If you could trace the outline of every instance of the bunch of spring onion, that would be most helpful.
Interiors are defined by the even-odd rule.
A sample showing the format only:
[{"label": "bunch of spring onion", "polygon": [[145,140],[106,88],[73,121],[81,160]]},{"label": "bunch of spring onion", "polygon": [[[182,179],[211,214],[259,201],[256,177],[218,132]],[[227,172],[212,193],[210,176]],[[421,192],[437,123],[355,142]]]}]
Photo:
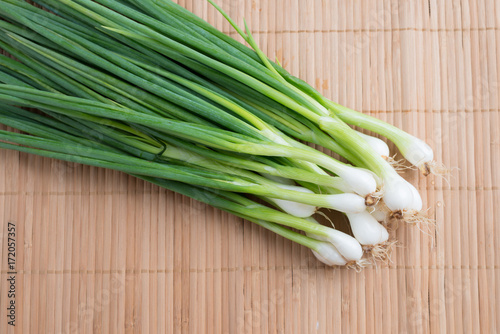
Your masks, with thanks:
[{"label": "bunch of spring onion", "polygon": [[[0,131],[0,147],[122,171],[235,214],[312,249],[317,258],[330,265],[360,264],[364,250],[382,258],[390,244],[386,224],[388,219],[419,220],[422,202],[417,190],[400,176],[387,160],[389,149],[382,140],[354,131],[348,124],[355,125],[386,137],[393,142],[408,161],[428,174],[436,169],[431,148],[420,140],[395,127],[334,103],[266,57],[256,44],[248,28],[243,31],[218,7],[212,3],[229,21],[246,41],[250,48],[225,35],[198,17],[169,0],[43,0],[35,1],[53,14],[18,0],[0,0],[0,47],[16,58],[0,57],[0,122],[28,134]],[[311,216],[323,208],[344,212],[349,221],[353,236],[319,224]],[[351,163],[347,165],[303,143],[320,145],[338,154]],[[31,112],[18,107],[37,108],[41,113]]]}]

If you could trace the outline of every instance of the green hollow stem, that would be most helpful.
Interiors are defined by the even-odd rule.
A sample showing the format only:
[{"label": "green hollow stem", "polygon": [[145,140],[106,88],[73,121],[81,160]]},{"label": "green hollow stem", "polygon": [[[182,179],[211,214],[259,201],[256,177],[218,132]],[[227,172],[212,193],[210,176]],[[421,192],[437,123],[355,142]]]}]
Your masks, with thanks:
[{"label": "green hollow stem", "polygon": [[[87,148],[83,149],[70,143],[62,143],[8,132],[0,130],[0,139],[31,146],[27,147],[0,142],[0,147],[62,160],[122,171],[126,173],[138,173],[142,175],[177,180],[191,184],[230,191],[245,193],[302,203],[309,205],[329,208],[333,205],[330,196],[311,193],[306,193],[264,185],[257,184],[231,175],[208,171],[203,171],[165,165],[109,152],[101,152],[97,149]],[[39,148],[30,148],[35,146]]]},{"label": "green hollow stem", "polygon": [[193,144],[152,130],[153,135],[169,144],[175,145],[195,154],[200,156],[218,161],[229,167],[245,168],[245,169],[264,174],[268,174],[297,181],[301,181],[333,188],[340,188],[345,187],[345,181],[338,177],[333,177],[327,174],[321,174],[295,167],[293,165],[284,165],[270,159],[262,158],[254,158],[250,159],[237,155],[232,155],[212,150],[202,146]]},{"label": "green hollow stem", "polygon": [[376,118],[351,109],[336,103],[332,101],[328,101],[330,108],[335,114],[338,117],[343,121],[347,123],[373,132],[383,136],[390,140],[399,148],[403,144],[410,140],[411,136],[404,131],[394,126]]},{"label": "green hollow stem", "polygon": [[[46,73],[52,71],[45,66],[34,59],[35,58],[59,71],[60,78],[63,78],[62,73],[67,75],[106,97],[112,99],[125,106],[150,115],[158,115],[170,118],[216,127],[217,125],[186,111],[187,110],[127,83],[105,73],[71,59],[63,55],[37,45],[25,40],[23,44],[19,44],[19,48],[28,47],[35,51],[29,54],[33,57],[29,58],[18,50],[6,49],[12,54],[31,66],[35,65],[35,69],[45,74],[44,78],[49,77]],[[11,64],[13,70],[24,75],[29,76],[24,69],[18,66]],[[71,86],[71,82],[67,80],[63,83],[65,87]],[[103,100],[99,97],[92,95],[91,97],[99,101]],[[76,91],[77,96],[81,97],[81,91]],[[51,88],[52,81],[46,85]],[[23,42],[21,38],[17,38],[19,42]],[[47,91],[54,91],[48,88]],[[4,46],[0,42],[0,47]]]},{"label": "green hollow stem", "polygon": [[[298,159],[314,163],[333,172],[343,171],[350,167],[318,151],[313,152],[312,150],[258,141],[252,138],[221,130],[216,131],[211,128],[195,124],[176,121],[138,113],[118,106],[113,106],[93,101],[21,87],[9,85],[0,85],[0,100],[12,103],[20,103],[26,106],[52,110],[64,114],[70,110],[74,112],[74,116],[78,117],[82,114],[88,114],[92,116],[105,117],[154,128],[173,135],[217,148],[238,152],[266,156],[277,156]],[[60,109],[60,105],[64,105],[65,109]]]},{"label": "green hollow stem", "polygon": [[[77,133],[88,139],[78,138],[88,144],[90,139],[102,141],[136,156],[143,157],[148,153],[154,155],[147,160],[156,159],[155,155],[163,151],[162,156],[184,161],[201,163],[203,167],[218,170],[239,170],[243,168],[252,171],[320,185],[338,188],[345,186],[345,182],[340,178],[305,171],[301,169],[289,166],[285,166],[268,160],[264,163],[250,159],[245,159],[217,152],[170,137],[154,131],[150,131],[152,135],[166,142],[163,149],[143,143],[140,138],[136,139],[116,133],[114,137],[118,142],[109,139],[104,135],[114,130],[106,128],[100,132],[95,132],[95,126],[87,126],[64,116],[48,112],[53,118],[48,118],[22,109],[4,105],[0,111],[2,123],[35,135],[51,133],[49,139],[63,138],[67,140],[74,139],[66,133]],[[127,143],[133,147],[128,148],[121,143]],[[52,129],[58,128],[66,132]],[[141,150],[135,152],[134,148]],[[61,120],[64,124],[55,120]],[[42,123],[32,123],[36,121]]]},{"label": "green hollow stem", "polygon": [[[293,100],[314,109],[315,105],[310,105],[309,101],[299,94],[297,94],[286,85],[284,85],[272,75],[270,71],[257,70],[239,59],[225,52],[219,52],[219,48],[212,48],[210,44],[203,43],[194,37],[188,34],[183,34],[182,30],[172,31],[172,28],[162,29],[163,24],[157,20],[153,20],[148,16],[134,10],[115,1],[103,0],[96,1],[106,6],[101,6],[92,1],[82,0],[71,1],[61,0],[60,1],[75,9],[92,16],[104,25],[112,24],[109,27],[120,28],[125,28],[130,31],[136,31],[146,36],[150,36],[154,38],[175,50],[188,54],[192,58],[207,64],[219,70],[228,71],[244,80],[250,85],[272,87],[276,87],[276,92],[271,94],[277,94],[281,91]],[[183,43],[176,42],[168,37],[172,33],[182,37]],[[205,53],[210,53],[211,57],[206,57],[203,53],[196,51],[201,48]],[[158,33],[149,27],[153,27],[162,33]],[[89,9],[93,12],[89,14]]]},{"label": "green hollow stem", "polygon": [[[240,195],[209,188],[204,188],[203,193],[211,192],[216,195],[224,193],[229,196],[239,204],[239,206],[221,206],[220,202],[204,199],[205,202],[240,215],[245,214],[247,218],[262,220],[267,220],[302,230],[308,232],[328,236],[328,228],[322,227],[315,224],[311,224],[306,220],[292,216],[256,203]],[[130,161],[123,157],[123,153],[117,152],[102,145],[85,139],[78,138],[61,131],[45,127],[49,131],[49,137],[54,137],[65,142],[51,141],[45,141],[45,145],[41,145],[39,140],[36,144],[36,139],[32,137],[24,135],[5,132],[0,132],[0,137],[3,135],[2,139],[17,139],[16,142],[34,145],[40,147],[54,149],[64,152],[80,153],[85,152],[90,156],[97,158],[104,158],[133,165]],[[40,120],[55,125],[53,120],[47,118],[36,114],[32,115],[28,111],[14,107],[4,106],[0,111],[4,110],[11,111],[16,111],[21,114],[16,116],[21,119],[23,114]],[[135,175],[144,179],[153,180],[157,180],[154,183],[162,185],[178,182],[154,178],[141,175]],[[27,118],[22,120],[22,129],[28,131],[34,130],[28,125]],[[38,128],[33,131],[47,136],[47,131],[42,131]],[[0,123],[16,126],[16,124],[5,123],[5,119],[0,117]],[[150,166],[152,164],[147,162],[137,167]],[[72,142],[80,145],[76,146],[67,144]],[[99,151],[91,150],[92,147],[101,149]],[[195,188],[191,185],[183,187]],[[19,149],[18,146],[13,149]]]},{"label": "green hollow stem", "polygon": [[262,138],[262,136],[247,124],[225,112],[219,112],[217,108],[212,104],[208,104],[191,93],[187,92],[159,77],[143,70],[129,62],[118,57],[114,57],[104,47],[90,42],[67,30],[49,25],[43,21],[39,24],[28,20],[18,12],[13,12],[8,5],[4,10],[15,19],[28,26],[70,51],[110,71],[149,91],[153,92],[161,97],[196,111],[207,117],[216,117],[218,122],[239,132],[250,136],[254,136]]},{"label": "green hollow stem", "polygon": [[330,116],[324,117],[319,121],[319,127],[330,135],[346,149],[357,153],[357,155],[363,162],[365,166],[380,177],[383,178],[393,175],[394,169],[389,164],[389,163],[376,153],[366,141],[366,140],[359,135],[355,131],[334,115]]}]

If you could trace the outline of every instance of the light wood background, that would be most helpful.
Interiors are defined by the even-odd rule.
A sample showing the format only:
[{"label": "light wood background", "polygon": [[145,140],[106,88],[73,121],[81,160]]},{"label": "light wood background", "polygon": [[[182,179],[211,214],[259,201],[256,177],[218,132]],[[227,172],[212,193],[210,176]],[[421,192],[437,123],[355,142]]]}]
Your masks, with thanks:
[{"label": "light wood background", "polygon": [[[495,333],[500,331],[500,230],[498,226],[500,210],[500,131],[499,108],[500,46],[500,2],[493,0],[403,0],[365,1],[330,0],[221,0],[217,1],[240,24],[245,16],[259,44],[270,57],[276,56],[287,69],[316,86],[324,94],[341,103],[390,122],[426,140],[434,147],[436,159],[453,168],[450,184],[435,176],[424,178],[411,171],[405,176],[420,189],[430,215],[436,218],[437,228],[428,235],[411,226],[403,226],[396,232],[401,245],[392,256],[392,263],[370,267],[357,274],[354,270],[328,268],[317,262],[309,251],[232,216],[116,172],[0,150],[0,333],[385,333]],[[7,222],[15,222],[17,230],[16,328],[7,325]],[[228,25],[202,0],[184,0],[179,3],[234,36]]]}]

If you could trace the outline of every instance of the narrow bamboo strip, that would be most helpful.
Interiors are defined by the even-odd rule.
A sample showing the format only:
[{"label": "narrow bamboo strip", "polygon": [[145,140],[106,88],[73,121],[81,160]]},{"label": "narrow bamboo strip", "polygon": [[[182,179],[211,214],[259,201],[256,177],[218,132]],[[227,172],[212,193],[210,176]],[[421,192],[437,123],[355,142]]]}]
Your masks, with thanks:
[{"label": "narrow bamboo strip", "polygon": [[[497,45],[494,32],[486,31],[487,47],[488,79],[488,97],[489,107],[498,111],[499,107],[499,96],[494,92],[498,92],[499,86],[499,78],[497,74],[499,64],[496,61]],[[485,250],[487,262],[486,267],[494,267],[495,261],[495,223],[491,220],[486,220],[485,233]],[[493,163],[494,149],[490,145],[486,151],[485,162],[485,178],[486,184],[493,184],[494,178],[493,174],[497,167]],[[485,27],[493,27],[495,22],[494,11],[495,4],[492,2],[485,2]],[[495,132],[499,132],[498,127],[491,127],[494,113],[486,113],[484,122],[486,130],[484,134],[490,142]],[[492,331],[496,328],[495,311],[495,303],[490,297],[488,300],[488,312],[490,316],[487,328]],[[486,217],[495,217],[496,205],[492,196],[486,196],[485,211]],[[491,287],[490,293],[493,294],[498,287],[494,286],[497,281],[494,270],[484,271],[487,278],[487,286]]]},{"label": "narrow bamboo strip", "polygon": [[[491,164],[493,173],[492,178],[492,185],[500,184],[500,173],[493,171],[497,171],[500,161],[500,132],[496,124],[499,124],[500,120],[498,108],[492,115],[491,124],[491,130],[492,136],[491,141],[493,144],[491,152],[492,156]],[[496,46],[495,50],[496,58],[493,62],[497,67],[497,81],[492,84],[493,91],[498,92],[500,85],[500,32],[496,31],[495,36]],[[500,294],[500,289],[499,285],[500,279],[500,270],[494,270],[494,280],[493,284],[495,291],[495,300],[499,300]],[[491,23],[497,27],[500,23],[500,5],[496,2],[491,2],[492,12],[494,13],[495,21]],[[494,205],[493,217],[498,217],[500,208],[499,210],[497,203],[500,203],[500,193],[498,190],[493,192],[492,197]],[[493,315],[495,328],[497,331],[500,324],[500,308],[495,304],[494,317]],[[495,241],[493,246],[496,251],[500,248],[500,228],[495,226]],[[495,254],[494,268],[499,268],[500,260],[500,256],[498,256],[498,251]],[[497,97],[499,99],[498,93],[494,93]],[[497,102],[500,106],[500,101]]]},{"label": "narrow bamboo strip", "polygon": [[124,305],[123,323],[122,323],[125,333],[129,333],[133,330],[134,320],[134,302],[135,304],[134,294],[135,274],[134,276],[135,260],[134,256],[136,243],[135,239],[137,235],[135,229],[135,201],[134,203],[135,182],[127,178],[127,189],[126,210],[127,214],[126,225],[126,244],[127,246],[125,250],[125,282]]},{"label": "narrow bamboo strip", "polygon": [[[449,217],[453,221],[457,221],[457,226],[454,228],[450,226],[450,261],[454,268],[449,270],[450,278],[452,281],[452,288],[448,293],[447,299],[455,298],[454,294],[462,285],[462,272],[456,269],[456,265],[462,261],[462,256],[461,251],[464,242],[461,239],[461,231],[463,222],[461,216],[467,209],[462,206],[461,210],[452,210]],[[451,124],[459,122],[457,106],[457,81],[455,40],[453,31],[446,31],[446,37],[449,42],[446,47],[447,55],[447,67],[448,93],[447,100],[448,118]],[[451,310],[450,314],[450,318],[453,323],[450,327],[450,330],[462,332],[466,329],[463,328],[463,320],[460,315],[463,304],[462,298],[455,301],[458,307]],[[446,13],[445,20],[447,27],[455,27],[454,17],[453,13],[454,11],[450,3],[446,3],[445,6]],[[451,148],[452,143],[456,143],[460,140],[457,132],[450,127],[448,135],[443,144]],[[451,199],[453,202],[460,201],[460,193],[452,190]],[[450,164],[455,165],[460,164],[458,155],[451,155]],[[461,174],[458,181],[462,184],[468,180]]]},{"label": "narrow bamboo strip", "polygon": [[[119,231],[124,231],[125,227],[123,200],[127,197],[123,194],[112,196],[110,205],[114,208],[111,219],[110,234],[111,232],[110,247],[110,268],[114,271],[110,275],[110,291],[109,305],[110,311],[109,318],[109,327],[106,329],[112,332],[118,332],[120,327],[121,310],[123,304],[124,286],[124,267],[121,260],[123,252],[123,241],[121,240]],[[111,187],[117,189],[124,188],[123,177],[120,173],[114,173],[110,176],[111,180]]]},{"label": "narrow bamboo strip", "polygon": [[189,299],[189,310],[188,322],[186,325],[186,332],[195,332],[197,323],[192,321],[192,319],[200,319],[200,314],[197,313],[198,295],[197,277],[198,270],[198,266],[200,259],[197,253],[197,248],[200,246],[198,241],[201,236],[198,232],[200,229],[200,225],[204,215],[204,210],[200,208],[203,204],[191,200],[188,202],[190,207],[197,209],[198,215],[192,217],[190,220],[196,224],[196,228],[190,229],[189,242],[186,246],[189,250],[189,266],[188,277],[186,282],[189,288],[187,295]]},{"label": "narrow bamboo strip", "polygon": [[195,330],[201,332],[204,330],[206,321],[206,313],[203,308],[200,308],[201,305],[206,305],[206,301],[207,291],[205,285],[206,280],[208,275],[206,263],[206,254],[207,246],[206,239],[207,211],[207,207],[208,206],[204,205],[202,213],[199,218],[200,229],[199,238],[194,244],[197,251],[198,262],[197,277],[197,288],[196,303],[198,310],[198,315]]},{"label": "narrow bamboo strip", "polygon": [[166,242],[164,245],[164,258],[166,270],[166,286],[164,298],[166,302],[165,315],[165,322],[166,332],[174,332],[174,314],[175,292],[176,288],[174,286],[174,269],[177,264],[175,260],[178,252],[173,253],[176,248],[175,241],[175,236],[176,218],[175,214],[176,210],[171,208],[175,208],[177,205],[176,196],[173,196],[172,193],[167,193],[165,200],[165,207],[170,209],[169,210],[165,209],[164,211],[165,223],[168,223],[165,229],[165,237]]},{"label": "narrow bamboo strip", "polygon": [[[62,272],[64,252],[59,250],[64,250],[63,244],[64,240],[65,218],[65,205],[66,198],[60,199],[53,198],[56,208],[54,211],[53,226],[50,238],[55,239],[51,244],[51,252],[49,256],[53,259],[53,268],[54,272]],[[61,319],[63,311],[62,307],[63,277],[65,275],[50,275],[52,279],[53,299],[53,303],[51,308],[55,310],[54,315],[51,317],[53,322],[50,328],[55,328],[56,331],[61,331],[62,319]],[[64,180],[60,177],[61,175],[68,176],[67,170],[69,166],[65,164],[61,169],[58,165],[56,174],[58,178],[55,184],[57,190],[61,190]],[[58,202],[61,201],[63,205],[59,207]]]},{"label": "narrow bamboo strip", "polygon": [[[63,230],[61,241],[62,243],[62,258],[59,270],[64,273],[66,268],[70,268],[74,250],[72,242],[72,238],[74,225],[72,224],[69,225],[65,222],[73,221],[74,203],[73,196],[65,196],[64,214],[60,217]],[[61,308],[61,315],[58,321],[56,315],[56,323],[60,328],[61,332],[68,330],[71,322],[70,315],[70,308],[65,306],[70,304],[71,296],[71,274],[66,273],[61,276],[61,282],[59,286],[61,296],[57,308]],[[78,167],[73,164],[69,178],[70,179],[62,183],[63,189],[75,189],[74,176]]]},{"label": "narrow bamboo strip", "polygon": [[[23,257],[20,261],[23,264],[19,266],[19,269],[24,270],[33,266],[33,225],[34,215],[33,211],[34,207],[34,195],[29,195],[24,197],[24,208],[23,213],[20,212],[19,218],[25,222],[24,227],[24,238],[23,238],[25,245],[25,253]],[[23,299],[19,298],[22,303],[22,322],[19,323],[21,328],[20,330],[29,331],[31,323],[29,322],[30,316],[32,293],[31,284],[33,276],[32,274],[26,274],[23,278],[23,283],[21,286]],[[29,172],[28,168],[20,168],[20,179],[25,181],[24,186],[28,189],[34,189],[34,174]],[[35,157],[27,155],[20,159],[20,166],[25,165],[31,165],[30,163]],[[31,208],[28,210],[25,208]]]},{"label": "narrow bamboo strip", "polygon": [[[65,196],[61,199],[55,200],[57,204],[62,201],[62,206],[57,205],[55,221],[55,226],[52,237],[56,239],[53,244],[54,252],[54,272],[63,272],[64,268],[64,259],[66,254],[64,244],[65,240],[67,240],[65,231],[70,228],[66,226],[66,211],[67,207],[66,203],[69,199]],[[66,275],[62,274],[63,275],[54,275],[54,323],[53,327],[58,331],[62,331],[63,317],[66,313],[63,307],[63,297],[65,278]],[[60,171],[58,176],[63,175],[70,178],[72,173],[72,166],[64,165],[64,172]],[[57,181],[57,189],[60,191],[64,191],[65,184],[70,185],[71,183],[60,178]]]},{"label": "narrow bamboo strip", "polygon": [[[222,314],[230,314],[234,317],[238,314],[237,329],[243,329],[245,319],[241,312],[244,308],[244,301],[243,297],[237,293],[237,283],[244,286],[244,272],[242,269],[240,277],[241,281],[236,281],[235,277],[228,271],[220,272],[217,289],[215,291],[218,295],[216,293],[216,305],[221,314],[220,319],[216,319],[220,322],[215,328],[224,331],[230,331],[230,326],[229,317],[223,317]],[[238,230],[229,224],[232,222],[222,213],[218,216],[222,224],[216,232],[220,233],[221,237],[216,237],[216,244],[220,244],[218,251],[220,259],[220,268],[235,268],[238,256],[229,252],[231,246],[231,242],[230,234]],[[244,227],[241,226],[240,232],[244,233]],[[243,261],[244,254],[242,251],[240,256]],[[230,298],[229,295],[234,295],[236,298]],[[246,245],[242,245],[242,250]],[[239,315],[236,311],[240,310]]]},{"label": "narrow bamboo strip", "polygon": [[150,276],[155,274],[154,273],[150,266],[150,258],[152,254],[150,235],[151,235],[151,225],[153,222],[151,215],[151,206],[152,198],[151,193],[152,189],[151,184],[145,182],[141,182],[143,189],[142,204],[140,199],[138,201],[142,209],[142,213],[140,216],[139,225],[141,228],[141,232],[140,236],[141,240],[140,254],[139,258],[141,262],[139,266],[140,270],[140,276],[141,281],[139,297],[142,303],[141,320],[138,326],[142,332],[152,332],[151,325],[151,317],[150,300],[153,296],[149,293],[150,287]]},{"label": "narrow bamboo strip", "polygon": [[[488,96],[488,81],[487,46],[486,34],[478,31],[476,35],[478,49],[472,51],[477,60],[478,58],[475,78],[476,84],[476,90],[474,93],[474,108],[481,108],[486,105],[489,105]],[[485,126],[485,120],[486,114],[474,115],[475,137],[474,148],[477,153],[473,162],[474,168],[477,172],[475,175],[475,185],[480,186],[485,185],[485,175],[487,163],[485,160],[487,151],[483,148],[490,139],[486,137],[487,133],[487,126]],[[484,271],[478,268],[477,272],[478,306],[477,308],[481,310],[481,317],[478,317],[479,325],[482,330],[488,330],[489,320],[491,316],[489,311],[487,298],[484,298],[484,293],[487,293],[487,279]],[[483,192],[478,192],[476,198],[477,217],[476,224],[478,245],[486,245],[485,226],[489,220],[485,208],[485,202],[488,200]],[[475,24],[480,28],[485,26],[484,18],[485,16],[485,10],[484,3],[477,2],[476,5],[477,16]],[[486,257],[485,247],[477,247],[477,264],[484,268],[487,260]]]},{"label": "narrow bamboo strip", "polygon": [[[190,265],[191,255],[189,250],[190,246],[189,239],[190,241],[190,232],[193,227],[187,223],[189,216],[182,215],[179,219],[180,236],[182,244],[181,249],[181,258],[182,260],[178,277],[180,279],[174,288],[179,288],[180,292],[179,311],[178,327],[181,333],[187,333],[189,329],[189,321],[190,317],[189,308],[191,302],[195,302],[190,297]],[[182,197],[182,207],[190,206],[192,200]],[[181,212],[176,214],[180,216]]]},{"label": "narrow bamboo strip", "polygon": [[[41,199],[42,205],[41,215],[40,242],[40,250],[38,254],[39,272],[39,277],[37,289],[39,296],[39,302],[42,307],[34,309],[37,313],[38,321],[37,328],[47,330],[47,321],[50,316],[47,312],[47,270],[50,269],[48,265],[49,260],[48,257],[48,248],[49,240],[48,242],[50,227],[50,197],[44,197]],[[42,164],[43,173],[50,175],[50,164],[53,162],[44,158]],[[51,187],[51,178],[50,176],[42,180],[42,188],[46,189]]]},{"label": "narrow bamboo strip", "polygon": [[166,322],[167,314],[167,304],[169,303],[167,300],[167,278],[166,278],[168,269],[167,264],[165,261],[167,257],[165,248],[167,243],[166,238],[166,234],[167,226],[171,225],[170,221],[167,221],[166,204],[167,202],[165,190],[160,189],[158,192],[157,205],[157,219],[158,223],[157,230],[157,235],[153,237],[157,245],[157,251],[156,255],[158,263],[157,265],[158,271],[156,286],[157,295],[156,304],[157,313],[156,320],[153,320],[157,327],[157,332],[165,332],[167,326]]},{"label": "narrow bamboo strip", "polygon": [[[468,95],[466,91],[466,71],[464,71],[464,66],[465,56],[460,42],[455,43],[455,50],[457,79],[456,86],[457,86],[456,103],[457,122],[461,128],[466,126],[463,121],[466,117],[466,111],[464,110],[465,102],[465,97]],[[461,258],[460,262],[469,265],[470,261],[469,255],[471,247],[470,243],[474,241],[469,239],[469,234],[466,232],[468,228],[468,221],[462,218],[467,216],[468,207],[464,206],[460,214],[461,228],[460,226],[461,233],[460,248]],[[474,311],[474,302],[466,302],[472,298],[468,288],[464,294],[466,300],[463,305],[464,312],[469,315],[462,317],[463,331],[473,331],[473,324],[472,320]],[[463,29],[462,8],[458,7],[453,12],[455,27]],[[459,285],[461,288],[467,286],[471,280],[471,272],[462,271],[462,280]],[[455,32],[454,39],[458,41],[463,40],[464,30]],[[462,165],[466,164],[468,156],[465,154],[458,157],[459,159],[458,164]],[[465,137],[462,136],[456,139],[461,143],[461,146],[466,146]],[[462,193],[459,202],[467,202],[467,194]],[[468,175],[464,181],[467,184],[469,180]]]}]

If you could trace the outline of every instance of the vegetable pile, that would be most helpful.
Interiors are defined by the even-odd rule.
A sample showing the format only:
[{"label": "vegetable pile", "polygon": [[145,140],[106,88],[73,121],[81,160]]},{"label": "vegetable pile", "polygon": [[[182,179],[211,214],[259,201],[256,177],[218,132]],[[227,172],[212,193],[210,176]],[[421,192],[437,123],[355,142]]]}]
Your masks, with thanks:
[{"label": "vegetable pile", "polygon": [[[0,48],[17,59],[0,55],[0,123],[20,131],[0,131],[0,147],[62,160],[122,171],[234,214],[311,249],[316,257],[326,264],[359,267],[369,258],[386,259],[393,241],[389,237],[388,227],[399,221],[421,223],[427,220],[422,214],[422,200],[416,188],[401,177],[392,165],[388,145],[380,139],[356,131],[351,126],[369,130],[392,141],[407,160],[427,175],[442,170],[434,161],[432,149],[421,140],[391,125],[328,100],[312,87],[267,58],[258,47],[247,26],[242,30],[215,4],[209,0],[233,26],[251,48],[227,36],[187,10],[169,0],[37,0],[42,9],[20,0],[0,0]],[[313,216],[323,208],[341,211],[349,221],[353,235],[319,224]],[[315,144],[339,155],[350,163],[344,163],[307,145]]]}]

